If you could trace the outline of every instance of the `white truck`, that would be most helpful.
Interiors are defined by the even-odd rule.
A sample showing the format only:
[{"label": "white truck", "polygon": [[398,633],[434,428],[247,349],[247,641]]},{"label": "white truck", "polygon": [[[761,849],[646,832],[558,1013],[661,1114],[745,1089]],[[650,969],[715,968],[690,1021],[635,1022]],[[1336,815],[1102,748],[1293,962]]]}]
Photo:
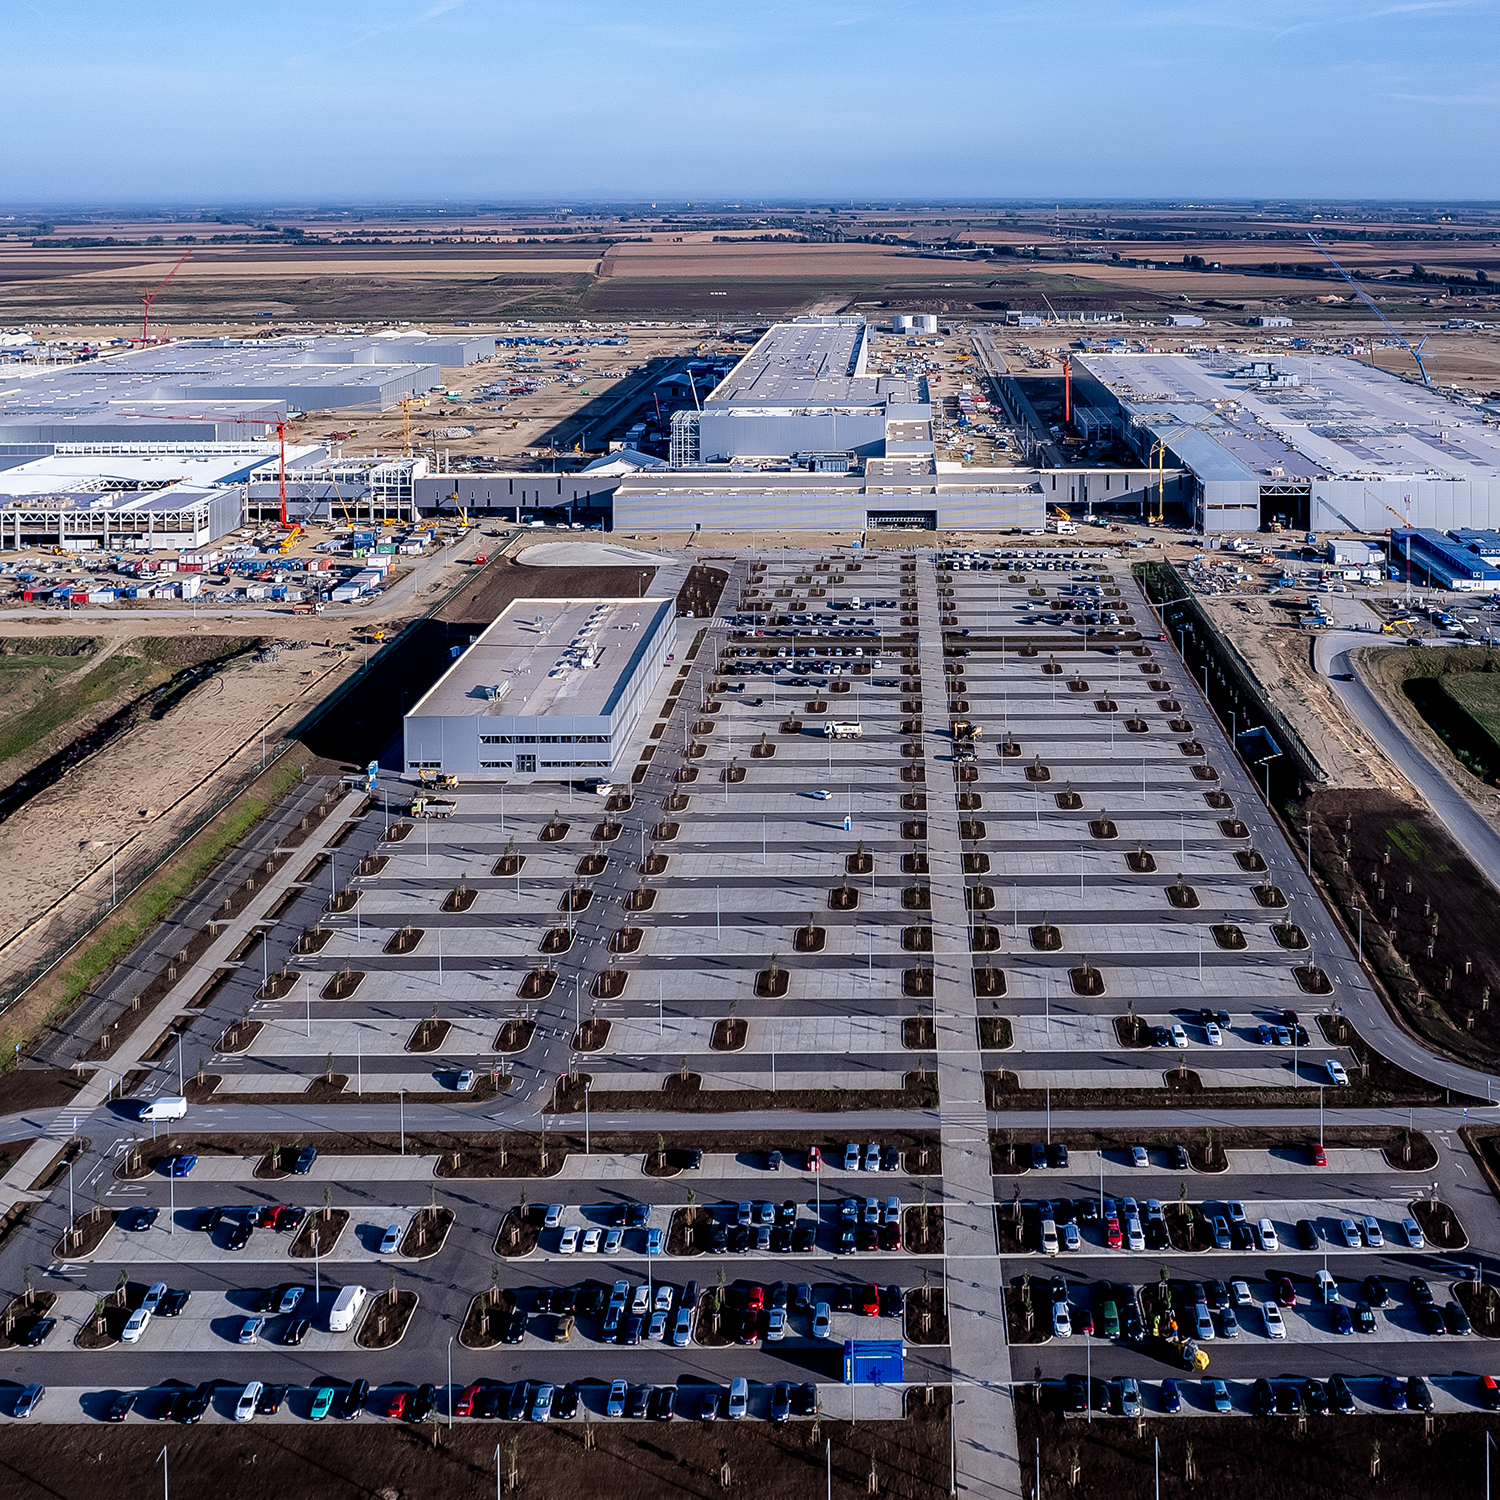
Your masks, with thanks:
[{"label": "white truck", "polygon": [[361,1285],[348,1285],[341,1289],[329,1314],[329,1327],[331,1332],[344,1332],[349,1330],[366,1302],[368,1294],[366,1289]]},{"label": "white truck", "polygon": [[824,736],[831,739],[852,739],[862,737],[862,724],[858,721],[829,721],[824,726]]},{"label": "white truck", "polygon": [[138,1114],[138,1120],[145,1122],[180,1119],[186,1116],[188,1102],[184,1096],[161,1096],[142,1105]]}]

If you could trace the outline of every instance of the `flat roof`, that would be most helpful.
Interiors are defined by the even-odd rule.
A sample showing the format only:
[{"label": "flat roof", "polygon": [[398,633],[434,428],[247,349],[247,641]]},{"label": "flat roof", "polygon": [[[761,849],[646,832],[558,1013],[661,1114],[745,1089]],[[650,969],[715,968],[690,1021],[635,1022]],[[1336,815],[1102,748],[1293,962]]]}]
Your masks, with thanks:
[{"label": "flat roof", "polygon": [[[25,460],[0,469],[0,492],[10,495],[41,494],[116,487],[127,494],[138,489],[154,490],[186,482],[199,488],[246,481],[254,472],[276,467],[279,449],[272,443],[249,446],[215,445],[195,452],[190,449],[167,452],[108,452],[103,444],[91,452],[60,452]],[[286,457],[290,468],[305,457],[321,454],[320,446],[289,446]]]},{"label": "flat roof", "polygon": [[705,400],[705,410],[744,408],[774,409],[827,405],[917,405],[923,402],[919,382],[912,377],[867,375],[865,371],[868,325],[862,317],[810,318],[772,325]]},{"label": "flat roof", "polygon": [[652,597],[638,599],[567,598],[514,600],[410,711],[408,717],[463,717],[532,718],[547,716],[603,718],[613,709],[664,611],[675,614],[675,600]]},{"label": "flat roof", "polygon": [[[1155,431],[1166,434],[1173,419],[1192,426],[1218,407],[1202,432],[1240,468],[1262,477],[1279,467],[1287,480],[1402,476],[1492,480],[1500,476],[1500,431],[1473,409],[1353,359],[1315,355],[1233,356],[1226,354],[1083,354],[1074,358],[1133,414],[1140,414]],[[1255,365],[1269,366],[1273,377],[1295,377],[1297,382],[1261,389]],[[1186,450],[1173,441],[1169,444],[1186,458]]]}]

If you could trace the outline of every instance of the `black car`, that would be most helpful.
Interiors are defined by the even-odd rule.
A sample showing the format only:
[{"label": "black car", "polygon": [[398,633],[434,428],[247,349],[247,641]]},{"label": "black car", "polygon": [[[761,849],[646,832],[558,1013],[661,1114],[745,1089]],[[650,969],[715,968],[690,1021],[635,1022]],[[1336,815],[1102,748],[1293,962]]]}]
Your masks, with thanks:
[{"label": "black car", "polygon": [[559,1314],[574,1314],[577,1308],[577,1288],[570,1286],[555,1289],[552,1296],[552,1312]]},{"label": "black car", "polygon": [[684,1168],[688,1170],[698,1170],[702,1168],[703,1154],[701,1149],[693,1148],[686,1151],[684,1155]]},{"label": "black car", "polygon": [[1071,1414],[1084,1413],[1087,1409],[1087,1385],[1084,1377],[1077,1374],[1069,1374],[1064,1381],[1061,1398],[1063,1412]]},{"label": "black car", "polygon": [[56,1327],[56,1319],[49,1317],[44,1317],[35,1321],[27,1331],[22,1341],[25,1347],[32,1348],[40,1347]]},{"label": "black car", "polygon": [[1442,1311],[1432,1303],[1419,1307],[1424,1332],[1431,1336],[1438,1336],[1445,1335],[1448,1330]]},{"label": "black car", "polygon": [[[485,1385],[476,1398],[473,1411],[474,1418],[486,1420],[493,1420],[499,1417],[507,1395],[506,1387],[502,1384]],[[574,1390],[574,1400],[576,1404],[577,1392]]]},{"label": "black car", "polygon": [[1047,1146],[1049,1165],[1054,1168],[1067,1168],[1070,1163],[1068,1146],[1060,1141]]},{"label": "black car", "polygon": [[407,1421],[418,1423],[426,1419],[433,1410],[436,1402],[436,1389],[433,1383],[424,1383],[419,1386],[407,1406],[405,1414]]},{"label": "black car", "polygon": [[901,1316],[904,1304],[902,1289],[898,1286],[890,1285],[883,1289],[880,1294],[880,1316],[893,1318]]},{"label": "black car", "polygon": [[298,1151],[293,1163],[292,1170],[295,1175],[304,1175],[310,1171],[318,1156],[318,1148],[314,1146],[307,1146]]},{"label": "black car", "polygon": [[584,1290],[579,1302],[579,1311],[582,1315],[592,1317],[602,1316],[608,1303],[608,1294],[605,1288],[597,1283],[590,1283]]},{"label": "black car", "polygon": [[1317,1250],[1319,1243],[1318,1233],[1315,1225],[1311,1219],[1302,1218],[1297,1221],[1296,1232],[1299,1247],[1305,1250]]},{"label": "black car", "polygon": [[1411,1276],[1408,1281],[1414,1303],[1418,1306],[1432,1306],[1434,1301],[1433,1294],[1429,1285],[1426,1280],[1418,1276]]},{"label": "black car", "polygon": [[1391,1299],[1385,1285],[1378,1276],[1370,1275],[1365,1278],[1363,1285],[1366,1300],[1372,1308],[1383,1308],[1389,1305]]},{"label": "black car", "polygon": [[815,1245],[815,1230],[812,1226],[801,1225],[792,1232],[791,1241],[791,1252],[797,1254],[805,1254],[811,1252]]},{"label": "black car", "polygon": [[530,1403],[530,1390],[527,1382],[518,1382],[511,1388],[505,1408],[505,1416],[508,1421],[517,1422],[523,1420]]},{"label": "black car", "polygon": [[881,1147],[880,1156],[880,1171],[885,1172],[894,1172],[900,1169],[900,1153],[897,1147],[888,1144]]},{"label": "black car", "polygon": [[[643,1317],[636,1315],[632,1315],[622,1321],[617,1341],[618,1344],[628,1346],[639,1345],[641,1341],[643,1328]],[[521,1342],[518,1338],[506,1342]]]},{"label": "black car", "polygon": [[1458,1336],[1466,1336],[1472,1333],[1472,1327],[1469,1319],[1458,1302],[1450,1300],[1443,1305],[1443,1316],[1449,1333]]},{"label": "black car", "polygon": [[1172,1043],[1170,1030],[1162,1026],[1154,1026],[1149,1029],[1153,1047],[1163,1048],[1170,1047]]},{"label": "black car", "polygon": [[144,1406],[144,1395],[141,1399],[142,1403],[140,1408],[143,1414],[148,1416],[150,1420],[158,1422],[168,1421],[174,1416],[177,1400],[182,1393],[175,1389],[167,1389],[159,1395],[154,1405],[148,1412]]},{"label": "black car", "polygon": [[1032,1169],[1044,1169],[1047,1165],[1047,1156],[1045,1143],[1035,1142],[1030,1145],[1030,1165]]},{"label": "black car", "polygon": [[1079,1199],[1078,1206],[1078,1222],[1084,1226],[1098,1224],[1100,1211],[1098,1201],[1092,1198]]},{"label": "black car", "polygon": [[241,1221],[234,1226],[227,1240],[227,1248],[232,1251],[242,1250],[249,1243],[252,1233],[252,1227],[248,1221]]},{"label": "black car", "polygon": [[1342,1375],[1335,1375],[1329,1380],[1328,1390],[1331,1409],[1338,1414],[1347,1415],[1353,1414],[1355,1410],[1355,1400],[1346,1380]]},{"label": "black car", "polygon": [[794,1387],[792,1393],[792,1413],[797,1416],[811,1416],[815,1414],[817,1406],[817,1396],[816,1387],[811,1383],[801,1383]]},{"label": "black car", "polygon": [[[571,1419],[577,1416],[579,1404],[579,1388],[577,1382],[570,1382],[559,1391],[554,1402],[554,1415],[560,1419]],[[675,1388],[669,1388],[675,1392]]]},{"label": "black car", "polygon": [[256,1410],[258,1415],[274,1415],[278,1413],[286,1398],[288,1387],[284,1384],[265,1384],[257,1403]]},{"label": "black car", "polygon": [[791,1250],[792,1231],[784,1226],[778,1226],[770,1231],[770,1248],[773,1253],[786,1254]]},{"label": "black car", "polygon": [[1289,1382],[1280,1384],[1275,1388],[1276,1402],[1276,1411],[1278,1415],[1299,1417],[1305,1415],[1305,1408],[1302,1387],[1294,1383]]},{"label": "black car", "polygon": [[203,1232],[212,1233],[224,1219],[225,1211],[222,1207],[213,1207],[204,1211],[198,1221],[198,1229]]},{"label": "black car", "polygon": [[791,1414],[791,1386],[789,1382],[777,1381],[773,1387],[770,1408],[770,1420],[778,1426],[788,1420]]},{"label": "black car", "polygon": [[185,1393],[179,1397],[174,1413],[177,1421],[185,1425],[198,1424],[209,1409],[214,1389],[212,1382],[203,1382],[190,1393]]},{"label": "black car", "polygon": [[297,1317],[291,1319],[282,1331],[281,1339],[282,1345],[293,1346],[300,1345],[310,1330],[310,1320],[304,1317]]},{"label": "black car", "polygon": [[1178,1144],[1172,1148],[1172,1170],[1185,1171],[1190,1170],[1190,1159],[1189,1154],[1185,1146]]},{"label": "black car", "polygon": [[1215,1279],[1208,1283],[1206,1289],[1206,1300],[1210,1308],[1215,1311],[1221,1311],[1229,1306],[1230,1299],[1228,1289],[1223,1281]]},{"label": "black car", "polygon": [[831,1306],[834,1311],[849,1312],[853,1307],[853,1293],[851,1285],[846,1282],[835,1286],[831,1296]]},{"label": "black car", "polygon": [[1329,1408],[1329,1397],[1327,1389],[1319,1379],[1307,1379],[1304,1386],[1304,1398],[1308,1412],[1313,1415],[1327,1415]]},{"label": "black car", "polygon": [[106,1421],[113,1423],[118,1423],[124,1421],[134,1406],[136,1398],[134,1392],[126,1392],[118,1395],[111,1404],[106,1413]]},{"label": "black car", "polygon": [[1420,1377],[1415,1375],[1408,1378],[1406,1385],[1407,1400],[1409,1408],[1419,1409],[1425,1413],[1431,1413],[1434,1408],[1432,1395],[1425,1381]]},{"label": "black car", "polygon": [[367,1380],[359,1379],[342,1392],[335,1402],[335,1410],[338,1417],[345,1420],[357,1418],[363,1411],[368,1400],[370,1387]]},{"label": "black car", "polygon": [[652,1403],[653,1387],[646,1385],[630,1386],[627,1396],[626,1414],[629,1419],[640,1420],[645,1418]]},{"label": "black car", "polygon": [[1252,1393],[1252,1405],[1255,1416],[1264,1417],[1274,1414],[1276,1407],[1276,1395],[1270,1381],[1264,1378],[1255,1380]]},{"label": "black car", "polygon": [[173,1289],[168,1291],[158,1304],[157,1312],[159,1316],[170,1317],[179,1316],[185,1308],[191,1298],[191,1291],[187,1289]]},{"label": "black car", "polygon": [[124,1212],[117,1221],[121,1229],[131,1232],[143,1232],[153,1226],[159,1214],[159,1209],[152,1207],[139,1207]]},{"label": "black car", "polygon": [[728,1251],[730,1236],[730,1227],[722,1223],[715,1223],[710,1233],[708,1249],[712,1253],[724,1253]]},{"label": "black car", "polygon": [[510,1318],[501,1335],[501,1341],[506,1344],[513,1345],[521,1343],[526,1331],[526,1313],[518,1307],[512,1310]]}]

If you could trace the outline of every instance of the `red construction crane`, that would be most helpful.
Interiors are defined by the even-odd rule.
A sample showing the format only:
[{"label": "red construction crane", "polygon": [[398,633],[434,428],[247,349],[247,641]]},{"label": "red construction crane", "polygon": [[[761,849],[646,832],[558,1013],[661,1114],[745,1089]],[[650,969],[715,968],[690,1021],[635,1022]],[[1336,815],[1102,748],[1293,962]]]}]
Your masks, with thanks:
[{"label": "red construction crane", "polygon": [[143,343],[149,342],[149,319],[151,304],[194,251],[190,248],[184,253],[167,274],[151,291],[143,295],[144,313],[142,334],[139,341]]}]

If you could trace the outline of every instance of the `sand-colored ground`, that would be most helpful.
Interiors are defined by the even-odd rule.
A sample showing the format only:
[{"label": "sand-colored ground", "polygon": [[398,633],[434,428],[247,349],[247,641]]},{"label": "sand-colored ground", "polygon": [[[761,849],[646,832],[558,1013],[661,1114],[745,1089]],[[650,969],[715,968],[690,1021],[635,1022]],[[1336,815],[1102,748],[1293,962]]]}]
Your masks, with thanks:
[{"label": "sand-colored ground", "polygon": [[[405,254],[386,252],[377,259],[338,258],[337,254],[318,259],[240,258],[217,260],[189,260],[177,271],[175,279],[190,281],[229,279],[273,280],[314,275],[321,277],[357,277],[390,276],[423,279],[483,278],[544,271],[574,274],[592,274],[598,266],[598,256],[562,258],[423,256],[414,251]],[[134,280],[155,270],[161,276],[171,269],[174,259],[80,272],[76,279],[101,281]]]},{"label": "sand-colored ground", "polygon": [[262,729],[270,746],[349,671],[358,669],[360,657],[350,651],[311,647],[283,655],[277,664],[238,663],[188,695],[159,720],[147,720],[79,766],[0,825],[0,977],[24,968],[47,947],[55,913],[69,921],[82,896],[108,898],[112,852],[122,872],[149,853],[170,849],[194,814],[213,804],[233,775],[260,763]]}]

